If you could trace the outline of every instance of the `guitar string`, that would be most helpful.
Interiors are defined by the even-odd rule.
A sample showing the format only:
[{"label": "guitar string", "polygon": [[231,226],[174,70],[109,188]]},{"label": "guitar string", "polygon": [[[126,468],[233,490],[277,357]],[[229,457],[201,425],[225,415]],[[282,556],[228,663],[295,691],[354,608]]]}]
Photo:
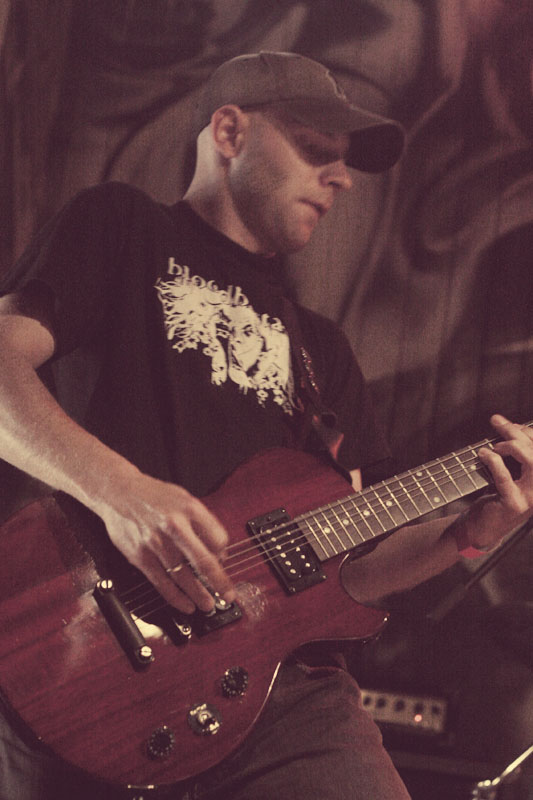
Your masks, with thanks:
[{"label": "guitar string", "polygon": [[[245,546],[245,549],[233,554],[230,558],[241,560],[228,566],[228,559],[225,563],[226,571],[230,577],[234,577],[243,573],[252,567],[251,561],[259,563],[266,561],[274,561],[279,555],[276,551],[277,544],[270,548],[262,544],[262,551],[258,551],[252,540],[260,540],[260,534],[254,534],[236,543],[231,547]],[[275,526],[273,533],[281,535],[291,532],[291,528],[294,529],[295,537],[290,546],[283,547],[283,551],[286,555],[293,552],[302,544],[306,545],[310,543],[304,532],[298,529],[299,523],[304,522],[309,518],[317,515],[318,509],[313,512],[309,512],[293,519],[281,525]],[[145,587],[148,592],[153,588],[149,581],[143,581],[143,582],[125,592],[124,597],[137,591]],[[359,495],[351,495],[327,506],[328,510],[347,502],[361,499]],[[410,497],[414,499],[425,496],[427,500],[427,494],[423,491],[422,482],[414,480],[412,484],[415,487],[420,487],[419,493],[414,492],[410,493]],[[445,468],[440,472],[453,480],[453,476],[461,475],[465,475],[464,469],[457,468],[453,471]],[[370,530],[371,535],[367,540],[362,540],[361,544],[366,541],[370,541],[374,538],[378,538],[394,528],[392,527],[376,533]],[[432,479],[440,477],[434,473],[425,484],[426,487],[430,486],[436,488]],[[314,540],[320,542],[320,538],[324,541],[328,539],[328,534],[323,533],[321,537],[314,532]],[[471,457],[463,462],[462,467],[478,461],[477,457]],[[415,473],[406,473],[396,478],[413,477]],[[374,507],[381,510],[385,510],[381,502],[377,502]],[[441,463],[444,460],[437,460],[429,465]],[[252,555],[246,558],[241,558],[248,553],[252,553]],[[377,485],[376,491],[380,488],[384,488],[384,485]],[[140,598],[137,595],[134,599],[138,602]],[[472,492],[476,491],[478,487],[473,487]],[[388,483],[393,483],[395,479],[391,479]],[[407,489],[406,485],[402,485],[402,489]],[[357,543],[354,542],[352,546],[357,547]],[[482,468],[476,470],[476,472],[481,472]],[[368,508],[369,504],[365,503],[365,507]],[[406,516],[405,522],[410,521]],[[360,523],[365,520],[361,517]],[[125,600],[126,604],[131,601]],[[464,452],[469,452],[466,448]],[[349,547],[345,550],[353,549]],[[157,593],[157,597],[161,596]]]},{"label": "guitar string", "polygon": [[[259,562],[274,560],[274,558],[270,558],[268,554],[268,550],[265,549],[260,553],[254,545],[246,550],[234,555],[236,557],[240,557],[246,552],[252,551],[254,553],[253,557],[245,559],[233,565],[234,570],[231,574],[232,578],[245,572],[250,568],[250,564],[242,569],[235,571],[235,567],[241,566],[247,562],[255,559]],[[467,448],[463,448],[462,450],[445,457],[437,459],[421,468],[428,468],[435,465],[442,465],[445,467],[442,471],[447,477],[453,479],[453,475],[451,471],[444,466],[445,462],[450,459],[455,458],[462,454],[470,452],[474,452],[475,448],[487,445],[491,445],[495,440],[486,440]],[[477,461],[479,466],[475,471],[479,472],[483,471],[483,465],[480,463],[478,458],[474,455],[458,465],[455,464],[456,467],[464,467],[460,470],[456,469],[454,473],[455,475],[460,474],[464,477],[465,471],[464,469],[465,465],[470,464]],[[307,517],[316,515],[318,509],[313,512],[309,512],[306,514],[289,521],[286,525],[282,526],[287,533],[291,528],[297,528],[299,520],[301,520]],[[386,487],[394,482],[404,478],[416,476],[416,470],[411,471],[395,477],[377,487],[373,490],[377,495],[377,489]],[[154,592],[154,597],[150,602],[152,603],[158,599],[164,602],[161,608],[169,606],[150,583],[149,581],[146,581],[137,587],[138,590],[143,585]],[[437,474],[429,475],[430,480],[425,484],[433,487]],[[257,535],[253,535],[253,536],[241,541],[243,545],[248,545],[251,539],[258,538]],[[300,543],[309,544],[309,543],[306,537],[300,530],[301,538]],[[348,499],[353,502],[354,496],[349,497],[336,502],[339,504],[345,503]],[[422,488],[421,482],[415,480],[414,484]],[[418,495],[419,497],[427,493],[421,491]],[[155,609],[151,609],[150,612],[145,611],[144,613],[154,613]],[[379,503],[375,505],[378,508],[382,507],[382,503]],[[378,534],[372,534],[373,537],[382,535],[380,531]],[[233,547],[238,547],[241,543],[237,542]],[[528,423],[527,427],[532,427],[533,423]],[[291,548],[285,548],[288,552],[292,552]],[[275,529],[278,534],[281,526]],[[474,487],[472,492],[476,491],[476,489],[482,487]],[[334,503],[327,507],[329,508],[333,508]],[[402,485],[402,489],[406,490],[406,487]],[[470,494],[471,492],[467,492],[462,495]],[[386,529],[383,533],[389,532]],[[316,533],[314,538],[317,539]],[[298,546],[298,542],[294,543]],[[146,608],[146,601],[144,605]],[[392,530],[393,528],[388,529]]]},{"label": "guitar string", "polygon": [[[273,560],[275,556],[279,557],[279,553],[275,553],[276,546],[269,551],[275,554],[271,559],[268,550],[263,544],[263,552],[258,551],[256,545],[252,542],[259,537],[255,534],[234,544],[233,547],[241,546],[245,546],[246,549],[233,554],[230,558],[240,558],[241,560],[228,566],[227,560],[226,563],[226,570],[231,577],[236,576],[252,566],[249,562],[257,560],[258,563],[265,560]],[[305,522],[307,518],[316,516],[318,509],[314,511],[297,517],[289,521],[285,524],[276,526],[274,532],[277,534],[289,533],[291,528],[297,528],[299,522]],[[292,546],[286,546],[284,549],[285,554],[293,552],[296,548],[302,544],[308,544],[308,540],[302,531],[298,531],[296,540],[292,542]],[[353,495],[343,498],[327,507],[327,509],[333,509],[335,514],[334,506],[339,506],[348,501],[361,500],[360,496]],[[396,526],[390,526],[392,527],[376,533],[372,531],[368,525],[371,535],[367,540],[363,539],[362,541],[369,541],[373,538],[377,538],[390,530]],[[151,585],[148,581],[143,581],[141,584],[128,590],[125,595],[135,592],[145,586],[149,589]],[[411,498],[415,499],[424,496],[426,493],[422,490],[416,494],[411,492]],[[330,534],[337,535],[330,530],[322,534],[322,538],[325,542]],[[434,482],[431,478],[439,477],[434,474],[426,484],[426,486],[434,486]],[[447,477],[453,477],[450,470],[443,469],[442,473],[447,475]],[[465,464],[472,463],[478,459],[473,457],[466,460]],[[378,502],[374,507],[384,510],[382,503]],[[249,552],[254,555],[244,559],[241,557]],[[413,477],[414,472],[397,477]],[[413,481],[413,486],[421,487],[421,482]],[[320,539],[313,530],[315,540],[320,544]],[[242,569],[235,571],[237,567],[241,567],[245,564],[247,564],[244,570]],[[460,474],[457,468],[455,475]],[[368,508],[369,504],[365,503],[365,507]],[[407,516],[405,522],[410,521]],[[438,461],[434,461],[435,464],[441,463]],[[464,475],[464,471],[460,470],[461,474]],[[405,484],[401,489],[406,489]],[[476,492],[476,487],[471,490]],[[353,542],[353,548],[357,544]],[[389,483],[394,482],[393,478]],[[352,548],[346,548],[342,548],[348,550]],[[328,552],[324,547],[324,552]],[[134,598],[138,601],[139,597]],[[359,520],[364,522],[364,519]],[[333,551],[334,548],[330,546]],[[403,511],[403,515],[406,516]]]},{"label": "guitar string", "polygon": [[[438,482],[443,478],[457,486],[454,477],[469,477],[473,474],[487,473],[487,469],[477,456],[476,450],[485,446],[493,447],[494,442],[502,440],[495,438],[483,440],[475,444],[434,460],[416,469],[410,470],[355,493],[347,495],[319,508],[301,514],[283,524],[276,525],[276,532],[288,531],[297,522],[304,522],[328,511],[335,513],[340,508],[344,514],[348,513],[341,507],[346,503],[351,503],[360,515],[357,524],[365,523],[365,515],[361,514],[360,509],[384,512],[392,517],[383,503],[383,499],[395,499],[405,519],[398,524],[403,525],[410,521],[401,507],[401,498],[405,498],[416,507],[415,500],[425,498],[429,504],[433,505],[428,495],[433,491],[439,492],[444,502],[423,512],[417,513],[413,519],[443,507],[484,487],[475,485],[448,501]],[[262,534],[253,534],[246,539],[238,541],[228,547],[228,551],[258,538]],[[371,532],[371,537],[382,535],[396,526],[392,526],[376,533]],[[439,466],[439,472],[428,472],[433,466]],[[445,465],[451,460],[453,464],[450,469]],[[533,427],[533,421],[522,427]],[[491,478],[485,479],[485,486],[491,482]],[[418,474],[426,470],[419,481]],[[373,496],[370,502],[365,498],[369,495]],[[242,556],[246,550],[235,555]],[[256,550],[254,545],[247,550]],[[468,458],[459,459],[469,453]],[[477,463],[477,469],[472,468]],[[356,528],[356,523],[351,524]],[[429,488],[429,492],[424,491]]]},{"label": "guitar string", "polygon": [[[394,506],[385,507],[383,499],[389,500],[393,497],[405,519],[398,524],[405,524],[411,520],[401,508],[402,497],[416,507],[415,501],[424,498],[432,505],[428,496],[432,490],[441,494],[443,502],[425,512],[417,513],[415,518],[450,503],[454,500],[472,493],[483,487],[474,485],[466,492],[448,501],[437,482],[444,477],[455,484],[454,477],[470,477],[474,472],[478,474],[484,472],[485,468],[475,454],[459,464],[455,463],[449,469],[444,464],[445,458],[426,464],[425,469],[436,465],[443,468],[438,472],[423,476],[417,481],[417,470],[406,472],[375,485],[337,499],[326,505],[301,514],[281,524],[274,523],[276,533],[288,532],[295,523],[304,522],[330,511],[334,514],[340,509],[345,518],[348,512],[342,508],[344,504],[351,503],[356,511],[360,514],[358,519],[350,524],[354,527],[363,523],[369,528],[364,511],[387,513],[392,519],[389,509]],[[254,534],[229,546],[226,551],[238,548],[254,539],[259,539],[262,534]],[[467,471],[466,467],[471,466],[477,462],[480,468]],[[371,532],[371,537],[387,532],[390,527],[376,533]],[[230,556],[225,563],[231,558],[243,555],[246,550]],[[446,457],[451,459],[460,453]],[[371,501],[367,500],[367,496],[371,496]],[[479,443],[478,448],[486,443]],[[253,545],[248,550],[255,550]],[[464,453],[469,452],[465,447]],[[391,489],[395,483],[395,488]]]},{"label": "guitar string", "polygon": [[[367,502],[361,493],[354,493],[339,499],[324,507],[299,515],[294,518],[279,524],[274,523],[275,533],[281,536],[285,533],[289,533],[291,528],[295,528],[298,523],[304,523],[313,518],[324,511],[331,511],[335,514],[345,504],[349,502],[354,505],[354,510],[360,514],[357,524],[364,523],[371,533],[368,540],[363,539],[361,543],[386,533],[392,528],[387,528],[377,532],[372,531],[360,509],[373,511],[377,510],[388,513],[378,494],[375,504]],[[440,476],[435,474],[427,479],[418,481],[414,480],[410,484],[402,483],[401,488],[410,502],[427,496],[426,488],[437,488],[433,479],[439,479],[442,475],[452,479],[460,475],[464,477],[466,471],[462,468],[478,461],[477,457],[472,457],[462,462],[461,466],[456,465],[456,469],[442,469]],[[260,537],[265,535],[263,531],[259,534],[252,534],[228,547],[228,551],[240,548],[238,552],[232,553],[224,562],[226,570],[241,565],[242,561],[235,563],[228,563],[232,560],[240,558],[248,553],[257,553],[255,541],[260,542]],[[414,476],[414,472],[404,474],[382,484],[378,484],[371,492],[376,495],[379,489],[385,489],[386,493],[381,497],[390,497],[390,493],[387,489],[387,485],[396,482],[400,483],[401,478]],[[405,518],[398,525],[404,524],[411,521],[400,508],[401,512]],[[314,538],[320,542],[320,538],[327,541],[327,533],[318,538],[316,533]],[[483,487],[474,487],[467,494],[472,493]],[[303,533],[299,543],[308,541]],[[127,591],[133,592],[140,587],[136,586]],[[416,515],[421,516],[434,508]],[[362,494],[370,493],[367,488]],[[359,543],[353,542],[354,547]],[[475,471],[481,472],[482,468]],[[408,491],[413,487],[414,491]],[[342,510],[345,516],[346,510]],[[440,507],[445,506],[444,502]]]}]

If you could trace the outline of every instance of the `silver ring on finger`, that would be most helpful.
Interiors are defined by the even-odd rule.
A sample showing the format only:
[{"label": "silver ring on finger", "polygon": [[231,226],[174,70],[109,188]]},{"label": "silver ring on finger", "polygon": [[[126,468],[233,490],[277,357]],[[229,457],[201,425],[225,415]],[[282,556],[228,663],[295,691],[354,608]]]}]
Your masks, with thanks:
[{"label": "silver ring on finger", "polygon": [[184,568],[185,564],[184,562],[181,563],[176,565],[170,568],[165,568],[165,572],[169,575],[175,575],[177,574]]}]

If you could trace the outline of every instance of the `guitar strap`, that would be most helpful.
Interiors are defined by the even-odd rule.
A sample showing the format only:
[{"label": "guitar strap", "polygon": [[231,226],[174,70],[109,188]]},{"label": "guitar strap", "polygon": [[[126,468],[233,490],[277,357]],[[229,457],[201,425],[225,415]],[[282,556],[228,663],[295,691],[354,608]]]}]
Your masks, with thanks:
[{"label": "guitar strap", "polygon": [[335,460],[343,437],[337,427],[337,414],[324,404],[311,356],[304,345],[301,329],[293,303],[286,298],[282,297],[284,323],[288,331],[291,345],[291,353],[296,386],[297,401],[299,409],[303,415],[298,438],[298,446],[302,448],[312,429],[318,437],[320,442]]},{"label": "guitar strap", "polygon": [[[351,486],[352,481],[349,471],[338,463],[337,457],[344,435],[337,427],[338,421],[336,413],[324,405],[311,357],[303,344],[303,337],[294,306],[288,298],[282,297],[284,320],[291,342],[291,352],[297,389],[298,401],[303,418],[297,447],[303,448],[310,434],[317,439],[319,447],[332,467],[338,471]],[[378,545],[378,539],[357,548],[356,557],[360,557],[369,553]]]}]

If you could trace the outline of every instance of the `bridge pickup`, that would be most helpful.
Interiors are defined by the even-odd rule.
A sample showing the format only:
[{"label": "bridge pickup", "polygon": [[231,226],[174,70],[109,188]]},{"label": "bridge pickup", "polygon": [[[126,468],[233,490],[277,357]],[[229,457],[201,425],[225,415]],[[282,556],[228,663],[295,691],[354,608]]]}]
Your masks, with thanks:
[{"label": "bridge pickup", "polygon": [[287,592],[291,594],[302,591],[326,579],[326,575],[321,568],[320,563],[304,535],[296,523],[291,523],[290,518],[285,509],[280,508],[266,514],[256,517],[246,523],[249,530],[259,544],[265,558]]}]

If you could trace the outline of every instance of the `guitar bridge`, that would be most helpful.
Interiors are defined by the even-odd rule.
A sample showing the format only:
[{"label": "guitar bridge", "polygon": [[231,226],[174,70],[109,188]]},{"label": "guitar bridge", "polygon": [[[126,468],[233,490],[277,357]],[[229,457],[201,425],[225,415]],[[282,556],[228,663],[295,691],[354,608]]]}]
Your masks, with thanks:
[{"label": "guitar bridge", "polygon": [[202,636],[234,622],[238,621],[242,616],[242,611],[240,607],[236,602],[228,603],[221,598],[217,593],[215,596],[215,605],[213,611],[209,613],[201,612],[198,609],[193,617],[193,629],[197,636]]},{"label": "guitar bridge", "polygon": [[117,593],[111,579],[102,579],[96,585],[93,594],[99,606],[111,629],[135,668],[145,668],[150,665],[154,658],[152,649],[146,642],[138,627]]},{"label": "guitar bridge", "polygon": [[203,612],[198,609],[192,614],[185,614],[169,606],[166,606],[144,616],[145,620],[160,627],[176,645],[183,645],[189,643],[194,636],[201,637],[209,633],[239,620],[242,616],[242,610],[236,602],[228,603],[217,593],[213,593],[215,603],[212,612]]},{"label": "guitar bridge", "polygon": [[248,529],[257,542],[267,562],[288,594],[299,592],[325,580],[326,576],[322,569],[319,561],[304,535],[295,522],[291,522],[290,518],[285,509],[280,508],[247,521]]}]

